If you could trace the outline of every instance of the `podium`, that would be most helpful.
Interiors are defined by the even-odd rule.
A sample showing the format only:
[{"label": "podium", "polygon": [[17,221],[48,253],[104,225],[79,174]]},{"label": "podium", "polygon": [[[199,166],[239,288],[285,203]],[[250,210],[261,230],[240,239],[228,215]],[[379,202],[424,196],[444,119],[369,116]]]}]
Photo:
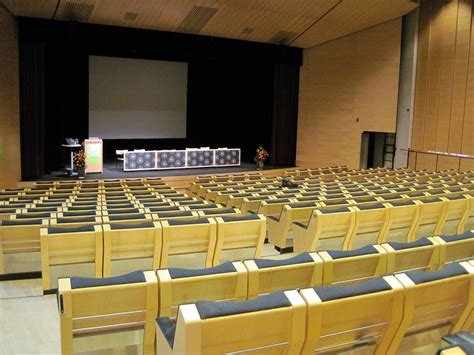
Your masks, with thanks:
[{"label": "podium", "polygon": [[85,173],[103,173],[103,143],[102,139],[95,138],[91,139],[84,139],[84,148],[86,159],[86,166]]}]

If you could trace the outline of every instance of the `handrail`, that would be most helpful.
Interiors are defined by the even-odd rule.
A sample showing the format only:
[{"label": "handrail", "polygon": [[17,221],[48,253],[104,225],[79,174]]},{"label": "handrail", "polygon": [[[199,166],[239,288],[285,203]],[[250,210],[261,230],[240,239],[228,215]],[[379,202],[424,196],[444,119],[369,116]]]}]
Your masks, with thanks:
[{"label": "handrail", "polygon": [[453,158],[458,158],[458,166],[457,171],[460,172],[461,170],[461,163],[463,159],[474,159],[474,155],[455,153],[444,152],[428,150],[429,151],[410,149],[412,148],[406,149],[399,149],[408,152],[408,161],[410,161],[410,154],[415,154],[415,161],[413,169],[417,171],[418,154],[435,155],[436,159],[435,171],[439,170],[438,169],[438,165],[439,157],[441,156]]}]

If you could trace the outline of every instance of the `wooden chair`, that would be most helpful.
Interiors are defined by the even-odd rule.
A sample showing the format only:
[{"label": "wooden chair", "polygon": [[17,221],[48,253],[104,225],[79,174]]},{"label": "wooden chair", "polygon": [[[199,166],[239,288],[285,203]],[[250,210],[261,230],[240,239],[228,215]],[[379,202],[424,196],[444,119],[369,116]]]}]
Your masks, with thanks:
[{"label": "wooden chair", "polygon": [[466,260],[474,257],[474,230],[470,230],[458,235],[442,235],[434,237],[434,239],[440,246],[440,265],[441,264],[457,261],[455,262]]},{"label": "wooden chair", "polygon": [[5,274],[5,268],[4,255],[17,253],[40,252],[40,230],[48,225],[48,220],[38,219],[34,220],[4,220],[0,221],[0,274]]},{"label": "wooden chair", "polygon": [[40,232],[41,252],[42,280],[43,292],[51,290],[50,271],[50,266],[83,263],[94,263],[95,267],[95,277],[102,277],[103,246],[102,231],[102,226],[96,225],[88,225],[83,227],[71,228],[42,228]]},{"label": "wooden chair", "polygon": [[387,258],[387,273],[392,273],[404,271],[415,270],[432,271],[444,266],[444,262],[440,264],[440,244],[432,237],[425,237],[409,243],[401,243],[391,242],[382,244],[383,249],[388,253]]},{"label": "wooden chair", "polygon": [[[442,198],[443,200],[447,201],[447,205],[446,218],[444,226],[439,232],[442,234],[460,234],[464,233],[466,223],[469,217],[470,211],[470,207],[472,202],[472,198],[468,195],[449,195]],[[454,224],[454,226],[450,225]]]},{"label": "wooden chair", "polygon": [[351,207],[342,207],[344,208],[314,210],[311,217],[308,226],[298,222],[293,222],[293,238],[294,252],[299,253],[307,251],[315,251],[321,239],[332,238],[343,238],[342,249],[347,250],[354,231],[355,223],[355,210]]},{"label": "wooden chair", "polygon": [[192,303],[201,300],[213,301],[222,300],[245,300],[247,297],[247,270],[241,262],[227,262],[218,266],[204,269],[182,269],[176,268],[162,269],[157,271],[159,287],[159,317],[175,317],[177,313],[177,309],[180,304]]},{"label": "wooden chair", "polygon": [[310,218],[314,210],[320,206],[315,202],[308,202],[304,203],[294,203],[285,205],[282,210],[279,216],[267,216],[268,242],[282,249],[287,247],[290,231],[292,231],[293,222],[307,222]]},{"label": "wooden chair", "polygon": [[375,344],[374,354],[394,354],[387,351],[390,346],[402,319],[404,308],[404,290],[399,281],[392,276],[386,276],[373,279],[364,284],[350,287],[329,286],[304,289],[300,292],[307,306],[306,336],[302,354],[310,354],[324,352],[336,353],[348,349],[356,345],[369,344]]},{"label": "wooden chair", "polygon": [[447,209],[447,202],[438,196],[434,198],[425,198],[417,200],[420,205],[420,217],[417,234],[413,236],[415,238],[409,241],[414,241],[420,236],[426,236],[439,235],[441,232],[444,225],[446,219]]},{"label": "wooden chair", "polygon": [[347,249],[351,249],[358,235],[376,234],[374,244],[380,244],[385,241],[389,226],[390,226],[390,204],[376,203],[375,204],[361,205],[353,207],[356,212],[354,231],[353,230],[352,236],[347,245]]},{"label": "wooden chair", "polygon": [[61,344],[61,354],[73,354],[73,337],[98,335],[110,332],[144,329],[143,343],[144,354],[150,355],[154,354],[155,320],[157,315],[158,297],[156,274],[152,271],[137,271],[132,273],[115,277],[102,279],[75,277],[58,279],[58,306],[60,314]]},{"label": "wooden chair", "polygon": [[254,257],[260,257],[264,242],[266,233],[266,218],[262,215],[248,215],[246,216],[230,216],[218,217],[216,218],[217,226],[217,238],[213,261],[213,266],[220,264],[223,251],[227,250],[249,248],[255,248]]},{"label": "wooden chair", "polygon": [[260,353],[275,354],[300,354],[305,334],[306,310],[304,302],[296,290],[276,292],[251,301],[243,302],[233,302],[229,301],[217,302],[201,302],[180,306],[176,326],[173,326],[169,318],[165,317],[157,319],[157,353],[166,354],[202,354],[211,355],[259,351]]},{"label": "wooden chair", "polygon": [[392,240],[391,235],[397,233],[401,233],[403,237],[404,242],[414,241],[416,232],[417,231],[420,219],[420,206],[415,201],[409,200],[404,201],[392,201],[389,203],[390,207],[389,215],[390,222],[386,234],[385,241]]},{"label": "wooden chair", "polygon": [[474,305],[474,267],[466,262],[449,264],[444,270],[430,272],[412,271],[395,275],[405,289],[405,309],[400,326],[388,351],[395,354],[403,337],[409,334],[438,325],[450,325],[449,334],[455,333],[470,325],[465,323],[470,316]]},{"label": "wooden chair", "polygon": [[365,281],[374,277],[387,274],[387,253],[380,245],[369,245],[358,249],[346,251],[340,250],[331,250],[318,252],[319,257],[323,260],[323,276],[322,285],[352,282],[358,282]]},{"label": "wooden chair", "polygon": [[323,270],[323,260],[315,253],[303,253],[294,257],[279,260],[267,259],[255,259],[245,260],[244,264],[248,271],[248,298],[251,299],[263,294],[274,292],[278,290],[291,289],[314,286],[322,284]]},{"label": "wooden chair", "polygon": [[153,270],[159,269],[161,255],[162,243],[162,230],[160,222],[146,222],[138,224],[107,224],[103,225],[104,239],[103,276],[108,278],[111,274],[112,261],[121,260],[127,260],[145,258],[152,258],[152,266]]},{"label": "wooden chair", "polygon": [[160,265],[163,268],[168,266],[168,260],[170,255],[174,255],[196,253],[206,253],[205,267],[211,267],[213,260],[215,247],[216,243],[217,227],[215,220],[207,218],[194,220],[167,220],[161,221],[163,232],[163,240],[162,253]]}]

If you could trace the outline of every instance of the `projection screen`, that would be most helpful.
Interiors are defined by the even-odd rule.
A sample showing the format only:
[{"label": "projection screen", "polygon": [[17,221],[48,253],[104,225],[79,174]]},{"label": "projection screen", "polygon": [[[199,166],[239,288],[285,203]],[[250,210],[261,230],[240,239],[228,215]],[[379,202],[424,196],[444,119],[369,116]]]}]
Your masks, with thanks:
[{"label": "projection screen", "polygon": [[163,138],[186,138],[187,80],[188,63],[137,59],[110,57],[89,56],[89,136],[99,137],[105,139],[140,139]]}]

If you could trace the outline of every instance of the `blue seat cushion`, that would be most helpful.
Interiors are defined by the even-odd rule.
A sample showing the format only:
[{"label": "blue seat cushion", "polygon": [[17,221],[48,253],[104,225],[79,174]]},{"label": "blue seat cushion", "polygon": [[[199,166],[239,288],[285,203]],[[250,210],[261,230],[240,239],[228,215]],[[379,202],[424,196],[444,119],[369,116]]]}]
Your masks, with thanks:
[{"label": "blue seat cushion", "polygon": [[34,219],[32,220],[0,220],[0,226],[5,226],[24,225],[42,225],[42,219]]},{"label": "blue seat cushion", "polygon": [[155,212],[163,212],[172,211],[176,211],[180,210],[180,207],[178,206],[165,206],[161,207],[149,207],[150,211]]},{"label": "blue seat cushion", "polygon": [[341,286],[314,287],[314,289],[317,294],[323,302],[328,301],[363,295],[390,290],[391,290],[391,286],[381,277],[377,277],[369,281],[365,284],[347,287]]},{"label": "blue seat cushion", "polygon": [[292,208],[303,208],[312,207],[316,207],[316,203],[314,202],[311,202],[307,203],[293,203],[288,205]]},{"label": "blue seat cushion", "polygon": [[393,207],[404,206],[412,205],[416,205],[415,201],[411,200],[407,200],[407,201],[390,202]]},{"label": "blue seat cushion", "polygon": [[381,209],[385,208],[383,204],[381,203],[375,203],[377,204],[364,205],[356,206],[361,210],[368,210],[377,209]]},{"label": "blue seat cushion", "polygon": [[346,212],[350,212],[349,208],[347,207],[340,207],[342,208],[330,209],[322,209],[319,211],[323,214],[341,213]]},{"label": "blue seat cushion", "polygon": [[474,232],[470,231],[467,231],[462,234],[456,235],[441,235],[440,238],[444,240],[446,242],[451,242],[468,239],[473,238],[474,238]]},{"label": "blue seat cushion", "polygon": [[85,211],[67,212],[63,212],[63,217],[67,217],[82,216],[94,216],[96,215],[96,211],[94,210],[85,210]]},{"label": "blue seat cushion", "polygon": [[432,281],[444,279],[465,274],[469,274],[460,264],[456,263],[450,263],[445,269],[438,271],[427,272],[421,271],[409,271],[405,274],[416,284],[420,284]]},{"label": "blue seat cushion", "polygon": [[81,223],[94,222],[96,221],[96,217],[86,217],[82,218],[77,218],[73,219],[67,218],[58,218],[57,221],[58,224],[69,223]]},{"label": "blue seat cushion", "polygon": [[161,218],[165,218],[180,217],[193,216],[193,212],[189,211],[183,211],[179,212],[173,212],[169,213],[165,212],[161,212],[156,215]]},{"label": "blue seat cushion", "polygon": [[347,200],[336,200],[332,201],[323,201],[326,206],[343,205],[348,203]]},{"label": "blue seat cushion", "polygon": [[197,210],[212,209],[218,208],[217,204],[199,204],[195,205],[189,206],[189,209],[193,210]]},{"label": "blue seat cushion", "polygon": [[309,225],[310,224],[306,224],[302,222],[297,221],[292,223],[302,228],[307,229]]},{"label": "blue seat cushion", "polygon": [[16,219],[23,219],[40,218],[50,218],[51,216],[51,214],[49,213],[36,213],[32,215],[30,214],[18,214],[16,215]]},{"label": "blue seat cushion", "polygon": [[235,213],[236,211],[232,208],[220,208],[222,209],[208,210],[202,211],[207,215],[224,214]]},{"label": "blue seat cushion", "polygon": [[461,195],[458,195],[454,196],[446,196],[447,199],[452,200],[458,200],[465,199],[465,196]]},{"label": "blue seat cushion", "polygon": [[146,215],[144,214],[134,214],[132,215],[116,215],[108,216],[109,220],[114,221],[119,220],[123,220],[142,219],[146,219]]},{"label": "blue seat cushion", "polygon": [[144,274],[142,270],[138,270],[127,274],[114,277],[104,278],[78,277],[77,276],[71,277],[71,288],[74,289],[94,287],[104,286],[108,286],[126,284],[146,282]]},{"label": "blue seat cushion", "polygon": [[371,197],[362,197],[361,199],[361,197],[353,199],[355,202],[359,203],[370,202],[375,201],[373,202],[377,201],[377,198],[373,196],[369,196]]},{"label": "blue seat cushion", "polygon": [[330,250],[326,251],[331,257],[333,259],[338,259],[358,256],[372,254],[377,254],[378,252],[376,248],[372,245],[368,245],[361,248],[356,249],[352,250]]},{"label": "blue seat cushion", "polygon": [[259,269],[263,269],[273,267],[292,265],[304,263],[314,262],[313,258],[307,253],[302,253],[290,258],[280,260],[262,259],[253,259],[255,263]]},{"label": "blue seat cushion", "polygon": [[259,216],[255,214],[251,214],[253,215],[237,216],[225,216],[221,217],[224,222],[247,221],[252,220],[258,220],[259,218]]},{"label": "blue seat cushion", "polygon": [[391,246],[394,250],[401,250],[414,248],[426,246],[431,246],[433,245],[428,238],[424,237],[412,242],[408,243],[394,242],[388,242],[387,244]]},{"label": "blue seat cushion", "polygon": [[260,311],[286,307],[292,306],[290,302],[282,290],[260,297],[254,300],[240,302],[226,301],[217,302],[201,301],[196,302],[196,307],[201,318],[202,319],[207,319],[219,317]]},{"label": "blue seat cushion", "polygon": [[222,264],[214,267],[199,269],[194,269],[172,268],[168,268],[168,271],[172,279],[177,279],[181,278],[201,276],[210,275],[220,274],[224,273],[237,272],[232,262],[226,262]]},{"label": "blue seat cushion", "polygon": [[48,234],[52,234],[69,233],[89,232],[93,232],[95,230],[94,225],[87,225],[85,226],[78,227],[64,228],[58,228],[52,227],[48,228]]},{"label": "blue seat cushion", "polygon": [[29,213],[34,213],[51,212],[56,212],[57,210],[57,208],[30,208],[26,210]]},{"label": "blue seat cushion", "polygon": [[209,222],[210,221],[206,218],[202,218],[204,219],[185,220],[177,220],[179,219],[174,220],[172,219],[168,220],[168,224],[171,226],[189,225],[200,224],[208,224]]},{"label": "blue seat cushion", "polygon": [[12,214],[16,213],[16,209],[0,209],[0,213],[5,214]]},{"label": "blue seat cushion", "polygon": [[146,223],[132,224],[110,224],[110,226],[111,230],[115,230],[132,229],[150,228],[154,228],[156,226],[152,223],[154,222],[144,222]]},{"label": "blue seat cushion", "polygon": [[141,212],[138,210],[140,209],[134,208],[130,209],[108,209],[108,214],[130,214],[137,213]]},{"label": "blue seat cushion", "polygon": [[420,199],[419,201],[423,202],[424,203],[430,203],[441,202],[443,201],[439,198],[435,198],[431,199],[425,198],[427,199]]},{"label": "blue seat cushion", "polygon": [[158,326],[163,334],[171,349],[173,349],[176,327],[176,323],[172,322],[170,318],[166,317],[161,317],[156,320]]}]

